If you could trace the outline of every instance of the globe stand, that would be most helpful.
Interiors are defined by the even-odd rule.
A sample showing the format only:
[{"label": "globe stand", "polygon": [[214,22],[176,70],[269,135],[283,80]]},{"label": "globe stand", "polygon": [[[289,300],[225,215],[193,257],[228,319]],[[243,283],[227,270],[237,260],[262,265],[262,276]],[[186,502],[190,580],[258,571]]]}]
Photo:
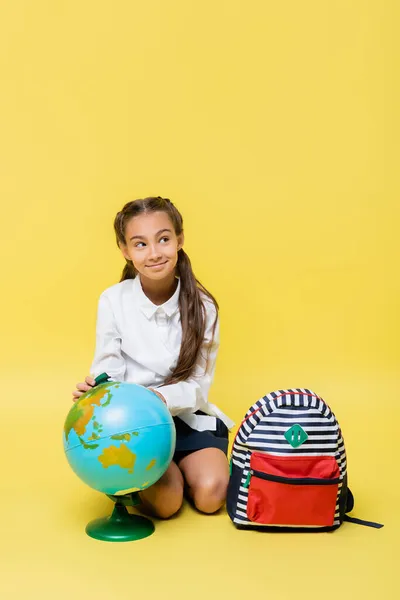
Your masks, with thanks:
[{"label": "globe stand", "polygon": [[108,517],[96,519],[88,523],[85,530],[88,535],[96,540],[115,542],[136,541],[147,537],[154,533],[155,529],[153,522],[149,519],[141,516],[129,514],[125,505],[133,505],[137,504],[136,498],[132,498],[128,503],[121,497],[113,496],[116,500],[112,514]]}]

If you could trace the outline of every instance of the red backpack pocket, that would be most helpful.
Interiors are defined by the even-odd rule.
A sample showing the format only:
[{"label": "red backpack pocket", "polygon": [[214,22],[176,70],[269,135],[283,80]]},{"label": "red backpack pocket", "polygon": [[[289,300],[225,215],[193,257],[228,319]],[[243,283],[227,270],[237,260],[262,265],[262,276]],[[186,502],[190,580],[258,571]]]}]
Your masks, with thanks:
[{"label": "red backpack pocket", "polygon": [[319,526],[325,527],[333,525],[337,500],[340,471],[335,456],[276,456],[258,452],[253,452],[250,461],[250,477],[247,508],[247,516],[253,522],[265,525],[296,526]]}]

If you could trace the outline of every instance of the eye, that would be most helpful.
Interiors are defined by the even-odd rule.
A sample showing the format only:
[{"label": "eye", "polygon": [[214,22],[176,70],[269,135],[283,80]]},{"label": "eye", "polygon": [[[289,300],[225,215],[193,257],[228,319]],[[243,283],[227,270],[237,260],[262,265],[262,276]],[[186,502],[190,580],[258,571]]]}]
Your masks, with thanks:
[{"label": "eye", "polygon": [[144,242],[138,242],[135,244],[135,248],[141,247],[140,246],[142,243],[143,247],[145,245]]},{"label": "eye", "polygon": [[164,239],[167,243],[169,241],[169,237],[165,236],[161,238],[160,241],[161,243]]}]

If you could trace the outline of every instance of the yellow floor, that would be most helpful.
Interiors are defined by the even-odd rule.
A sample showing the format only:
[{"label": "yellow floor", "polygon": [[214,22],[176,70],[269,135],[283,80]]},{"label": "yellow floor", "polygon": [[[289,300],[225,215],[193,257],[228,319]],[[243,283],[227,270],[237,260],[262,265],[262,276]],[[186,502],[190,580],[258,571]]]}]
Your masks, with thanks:
[{"label": "yellow floor", "polygon": [[[108,499],[82,484],[70,469],[63,455],[61,432],[71,385],[67,379],[38,377],[17,383],[11,378],[3,381],[2,390],[9,402],[4,402],[1,422],[2,458],[1,499],[1,565],[0,596],[1,600],[29,598],[62,598],[108,600],[116,598],[158,598],[270,598],[275,599],[329,598],[379,598],[385,600],[400,598],[399,577],[399,499],[397,481],[399,474],[397,456],[391,449],[391,440],[398,424],[398,408],[387,423],[389,383],[381,382],[370,389],[373,394],[379,388],[383,392],[379,402],[386,406],[386,411],[378,411],[365,422],[367,435],[378,435],[378,448],[372,448],[369,467],[360,436],[347,442],[351,472],[351,483],[356,499],[355,516],[385,522],[385,528],[376,530],[349,524],[330,534],[272,534],[237,531],[224,511],[214,516],[202,516],[186,504],[178,516],[166,522],[156,521],[156,533],[143,541],[117,544],[98,542],[86,536],[84,529],[88,520],[109,514],[112,504]],[[25,408],[19,415],[22,395]],[[392,404],[399,401],[392,395]]]}]

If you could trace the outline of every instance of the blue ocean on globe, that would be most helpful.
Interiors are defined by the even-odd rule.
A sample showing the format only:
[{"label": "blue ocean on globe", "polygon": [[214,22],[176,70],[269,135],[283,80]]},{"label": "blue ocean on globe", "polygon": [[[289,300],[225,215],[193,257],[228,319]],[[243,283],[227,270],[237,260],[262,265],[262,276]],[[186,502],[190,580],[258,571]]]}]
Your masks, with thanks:
[{"label": "blue ocean on globe", "polygon": [[157,481],[167,469],[174,455],[176,436],[174,422],[167,408],[157,395],[143,386],[122,382],[108,382],[96,386],[84,394],[73,405],[66,418],[63,435],[65,453],[70,466],[79,478],[92,488],[106,494],[120,495],[145,489]]}]

